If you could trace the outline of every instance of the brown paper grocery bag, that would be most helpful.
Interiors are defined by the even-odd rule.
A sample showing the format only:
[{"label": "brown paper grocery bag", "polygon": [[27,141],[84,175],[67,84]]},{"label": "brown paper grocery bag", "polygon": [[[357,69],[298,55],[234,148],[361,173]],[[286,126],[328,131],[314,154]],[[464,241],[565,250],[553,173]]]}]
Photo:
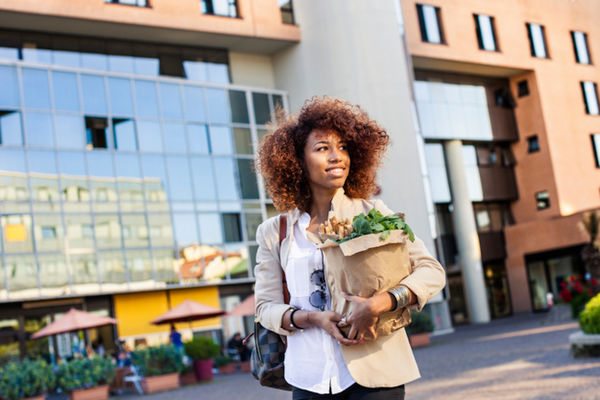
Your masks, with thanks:
[{"label": "brown paper grocery bag", "polygon": [[[369,297],[397,286],[411,271],[410,261],[406,241],[406,235],[400,230],[393,230],[385,240],[381,240],[381,234],[372,234],[361,236],[352,240],[338,244],[330,240],[319,246],[323,251],[325,262],[325,273],[332,300],[332,310],[348,317],[352,311],[350,302],[346,301],[342,295],[343,292],[364,297]],[[411,316],[407,308],[399,312],[389,312],[381,315],[376,327],[377,336],[385,336],[409,324]],[[350,328],[343,328],[342,333],[347,334]],[[367,340],[375,338],[366,336]]]}]

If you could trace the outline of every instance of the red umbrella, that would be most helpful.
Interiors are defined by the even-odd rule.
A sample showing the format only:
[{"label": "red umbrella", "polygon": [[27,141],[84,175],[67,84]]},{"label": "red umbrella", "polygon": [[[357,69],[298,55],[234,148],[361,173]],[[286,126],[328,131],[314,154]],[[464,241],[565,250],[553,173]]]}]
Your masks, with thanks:
[{"label": "red umbrella", "polygon": [[70,332],[88,329],[117,323],[117,321],[112,318],[99,316],[91,313],[72,308],[65,314],[52,323],[35,333],[31,338],[35,339]]},{"label": "red umbrella", "polygon": [[201,304],[190,300],[186,300],[174,308],[161,315],[152,321],[150,322],[156,325],[163,324],[167,324],[183,322],[190,322],[223,315],[225,312],[219,309]]},{"label": "red umbrella", "polygon": [[242,302],[237,305],[234,309],[227,313],[228,316],[255,316],[255,295],[250,295]]}]

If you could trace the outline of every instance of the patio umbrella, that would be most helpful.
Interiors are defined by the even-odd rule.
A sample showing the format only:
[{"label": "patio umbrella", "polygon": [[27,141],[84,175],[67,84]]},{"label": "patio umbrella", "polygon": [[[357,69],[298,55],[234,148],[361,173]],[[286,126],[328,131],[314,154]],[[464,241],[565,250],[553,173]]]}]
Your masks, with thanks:
[{"label": "patio umbrella", "polygon": [[189,300],[185,300],[185,301],[165,313],[154,319],[151,323],[156,325],[177,323],[182,322],[190,322],[214,317],[223,315],[225,312],[219,309],[205,305]]},{"label": "patio umbrella", "polygon": [[112,318],[99,316],[91,313],[71,308],[68,312],[53,322],[34,334],[31,338],[36,339],[59,334],[94,328],[117,323],[117,321]]},{"label": "patio umbrella", "polygon": [[244,301],[240,303],[229,312],[228,311],[227,316],[255,316],[255,299],[254,295],[249,295]]}]

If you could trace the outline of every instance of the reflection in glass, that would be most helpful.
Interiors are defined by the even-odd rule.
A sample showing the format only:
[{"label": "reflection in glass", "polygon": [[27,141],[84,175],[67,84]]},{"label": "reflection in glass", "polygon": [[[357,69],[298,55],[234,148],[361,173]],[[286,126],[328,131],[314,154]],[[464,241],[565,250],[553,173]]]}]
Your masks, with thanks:
[{"label": "reflection in glass", "polygon": [[162,152],[163,149],[162,142],[160,126],[157,122],[139,121],[137,125],[138,125],[138,142],[140,151],[149,152]]},{"label": "reflection in glass", "polygon": [[32,255],[24,255],[20,256],[7,256],[5,259],[5,265],[7,276],[7,284],[10,298],[36,297],[40,296],[37,289],[38,281],[38,273],[34,258]]},{"label": "reflection in glass", "polygon": [[89,192],[87,180],[82,178],[73,178],[61,177],[61,193],[63,210],[67,212],[89,212],[90,208],[90,192]]},{"label": "reflection in glass", "polygon": [[183,60],[183,65],[185,73],[185,77],[189,80],[194,81],[198,81],[203,82],[208,81],[208,75],[206,63],[202,61]]},{"label": "reflection in glass", "polygon": [[138,157],[136,154],[115,154],[116,176],[119,177],[129,177],[140,178],[141,174]]},{"label": "reflection in glass", "polygon": [[155,76],[159,76],[159,60],[154,58],[140,57],[134,57],[134,65],[135,73],[137,74]]},{"label": "reflection in glass", "polygon": [[165,143],[165,151],[171,153],[185,153],[187,148],[185,133],[185,128],[183,124],[175,123],[163,123],[163,128]]},{"label": "reflection in glass", "polygon": [[65,247],[74,253],[78,254],[85,249],[93,250],[93,240],[94,230],[91,215],[87,214],[65,214],[66,236]]},{"label": "reflection in glass", "polygon": [[133,116],[133,107],[131,91],[131,84],[129,79],[117,78],[108,78],[108,84],[110,96],[112,116]]},{"label": "reflection in glass", "polygon": [[206,120],[204,108],[203,90],[198,87],[188,86],[184,87],[185,109],[185,118],[190,121],[200,121],[202,122]]},{"label": "reflection in glass", "polygon": [[240,214],[238,213],[221,213],[224,231],[225,243],[235,242],[242,242],[242,236],[241,227]]},{"label": "reflection in glass", "polygon": [[42,296],[59,296],[68,293],[69,278],[64,256],[61,254],[59,255],[39,255],[38,257],[41,292]]},{"label": "reflection in glass", "polygon": [[84,149],[85,145],[84,139],[85,133],[84,121],[80,116],[66,115],[55,115],[56,139],[57,143],[56,144],[58,148],[67,149]]},{"label": "reflection in glass", "polygon": [[52,121],[51,114],[39,112],[27,112],[25,115],[26,139],[27,145],[33,147],[54,147],[54,136],[52,126],[53,126]]},{"label": "reflection in glass", "polygon": [[83,153],[65,152],[58,152],[58,158],[59,170],[62,174],[75,175],[85,175],[85,162]]},{"label": "reflection in glass", "polygon": [[47,175],[40,175],[33,172],[30,176],[30,181],[33,205],[33,210],[36,212],[42,211],[49,212],[60,212],[60,201],[58,181],[57,177],[50,178],[44,177]]},{"label": "reflection in glass", "polygon": [[72,51],[56,50],[52,51],[53,60],[53,64],[58,65],[74,67],[79,67],[80,63],[79,58],[79,53]]},{"label": "reflection in glass", "polygon": [[174,283],[178,283],[176,271],[176,263],[172,251],[166,250],[153,250],[153,256],[154,260],[156,269],[156,279],[160,282]]},{"label": "reflection in glass", "polygon": [[153,248],[158,247],[173,247],[174,244],[173,239],[173,229],[170,214],[164,213],[147,213],[150,235]]},{"label": "reflection in glass", "polygon": [[249,261],[248,248],[242,244],[230,245],[225,246],[226,252],[226,258],[225,262],[226,266],[226,272],[225,277],[228,279],[237,279],[249,277]]},{"label": "reflection in glass", "polygon": [[98,177],[114,177],[114,172],[112,163],[112,159],[109,153],[101,152],[88,152],[86,154],[88,173],[91,180],[94,181]]},{"label": "reflection in glass", "polygon": [[272,96],[273,106],[274,110],[278,110],[279,109],[284,110],[283,96],[282,95],[278,95],[274,94]]},{"label": "reflection in glass", "polygon": [[80,103],[78,91],[77,76],[73,73],[61,72],[53,71],[52,74],[53,84],[54,106],[55,109],[65,111],[72,111],[76,112],[80,110]]},{"label": "reflection in glass", "polygon": [[216,213],[207,213],[205,214],[198,214],[198,223],[200,231],[200,243],[205,244],[219,244],[223,243],[223,235],[220,215]]},{"label": "reflection in glass", "polygon": [[191,180],[188,163],[186,158],[172,157],[167,157],[167,168],[169,179],[169,195],[171,200],[192,200],[192,189],[190,184]]},{"label": "reflection in glass", "polygon": [[161,109],[163,118],[168,119],[183,119],[182,110],[181,99],[179,91],[179,85],[162,83],[159,85],[161,100]]},{"label": "reflection in glass", "polygon": [[224,90],[220,89],[212,89],[208,88],[205,89],[208,115],[208,121],[215,123],[226,123],[230,122],[229,109],[230,109],[229,105],[228,92]]},{"label": "reflection in glass", "polygon": [[90,183],[90,187],[92,195],[93,207],[94,212],[114,212],[118,210],[118,195],[114,179],[98,178],[100,179],[92,179]]},{"label": "reflection in glass", "polygon": [[62,249],[64,245],[63,240],[64,238],[62,224],[59,215],[37,214],[34,217],[34,233],[36,244],[36,251],[58,251]]},{"label": "reflection in glass", "polygon": [[235,162],[232,158],[214,158],[214,170],[216,174],[216,180],[219,200],[239,200],[238,186],[237,184],[238,178]]},{"label": "reflection in glass", "polygon": [[84,110],[86,114],[97,115],[106,115],[107,111],[105,90],[104,85],[104,80],[102,77],[90,75],[81,75],[81,81],[83,96]]},{"label": "reflection in glass", "polygon": [[229,90],[229,98],[232,116],[232,122],[237,123],[249,123],[249,118],[245,92],[236,90]]},{"label": "reflection in glass", "polygon": [[149,251],[135,251],[135,252],[129,250],[126,254],[127,268],[130,282],[137,282],[149,280],[153,278],[152,263],[150,256]]},{"label": "reflection in glass", "polygon": [[22,69],[23,75],[23,81],[24,99],[25,107],[30,108],[35,108],[50,109],[50,99],[48,77],[48,72],[44,70],[33,69],[27,68]]},{"label": "reflection in glass", "polygon": [[233,154],[234,150],[234,147],[232,135],[231,128],[222,126],[210,126],[209,130],[210,138],[210,148],[212,154]]},{"label": "reflection in glass", "polygon": [[209,157],[194,157],[190,159],[193,178],[192,185],[195,195],[196,200],[216,200],[216,188],[213,173],[212,163]]},{"label": "reflection in glass", "polygon": [[32,239],[32,231],[31,227],[32,223],[31,216],[27,214],[9,214],[7,215],[0,216],[0,225],[2,228],[2,235],[3,245],[2,247],[6,253],[19,253],[32,252],[33,248]]},{"label": "reflection in glass", "polygon": [[23,143],[23,139],[21,123],[20,113],[11,111],[0,111],[0,145],[7,146],[21,146]]},{"label": "reflection in glass", "polygon": [[130,73],[134,72],[134,66],[133,57],[129,56],[119,55],[108,55],[109,71]]},{"label": "reflection in glass", "polygon": [[256,124],[261,125],[267,124],[270,120],[270,112],[268,95],[264,93],[252,93],[253,100],[254,106],[254,111]]},{"label": "reflection in glass", "polygon": [[18,108],[20,104],[20,100],[17,76],[16,71],[14,67],[0,65],[0,86],[3,90],[0,90],[0,107],[14,109]]},{"label": "reflection in glass", "polygon": [[251,133],[248,128],[233,128],[234,137],[235,143],[235,150],[236,154],[244,154],[253,155],[253,149]]},{"label": "reflection in glass", "polygon": [[121,229],[118,217],[116,214],[100,214],[95,216],[95,226],[94,230],[97,241],[97,246],[104,249],[109,248],[121,248]]},{"label": "reflection in glass", "polygon": [[149,233],[144,214],[123,214],[121,218],[124,243],[126,247],[147,247],[149,244],[148,240],[149,236]]},{"label": "reflection in glass", "polygon": [[134,121],[130,119],[112,118],[113,131],[113,135],[114,145],[116,150],[129,151],[137,151],[137,141]]},{"label": "reflection in glass", "polygon": [[227,64],[206,62],[209,82],[222,83],[230,83],[229,72],[229,68]]},{"label": "reflection in glass", "polygon": [[137,113],[138,116],[154,118],[158,115],[158,103],[155,85],[155,82],[135,80],[136,103]]},{"label": "reflection in glass", "polygon": [[187,126],[188,144],[190,153],[203,154],[209,154],[208,133],[208,128],[206,125],[192,124],[188,124]]},{"label": "reflection in glass", "polygon": [[173,218],[174,229],[176,248],[178,249],[199,242],[195,216],[193,213],[174,213]]},{"label": "reflection in glass", "polygon": [[25,155],[24,151],[20,150],[9,150],[0,148],[0,171],[4,171],[25,172]]},{"label": "reflection in glass", "polygon": [[[99,281],[103,283],[103,289],[107,290],[111,290],[112,286],[109,284],[118,284],[125,283],[126,281],[125,267],[122,255],[120,251],[116,252],[101,252],[97,253],[98,265],[102,279]],[[116,290],[121,286],[117,286]]]},{"label": "reflection in glass", "polygon": [[85,254],[76,253],[71,255],[67,254],[66,258],[70,271],[72,271],[72,288],[75,293],[98,293],[100,289],[98,271],[95,255],[93,253]]},{"label": "reflection in glass", "polygon": [[245,216],[246,235],[248,241],[254,241],[256,238],[256,232],[259,226],[262,222],[262,215],[253,213],[246,213]]},{"label": "reflection in glass", "polygon": [[123,211],[135,211],[139,212],[144,210],[144,189],[141,180],[133,178],[120,178],[118,182],[118,186],[121,209]]},{"label": "reflection in glass", "polygon": [[237,159],[237,162],[239,174],[239,181],[242,197],[244,199],[259,199],[259,194],[257,180],[253,160],[249,159]]},{"label": "reflection in glass", "polygon": [[89,53],[80,53],[80,60],[82,68],[87,68],[97,70],[106,71],[108,68],[107,64],[108,64],[107,56],[105,54]]}]

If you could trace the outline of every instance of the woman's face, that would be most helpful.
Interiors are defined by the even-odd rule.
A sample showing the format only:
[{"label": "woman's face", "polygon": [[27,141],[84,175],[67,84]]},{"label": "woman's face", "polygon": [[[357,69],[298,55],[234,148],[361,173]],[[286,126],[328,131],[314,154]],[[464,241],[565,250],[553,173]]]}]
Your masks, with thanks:
[{"label": "woman's face", "polygon": [[311,188],[336,189],[343,187],[349,173],[350,165],[350,158],[348,153],[347,146],[338,132],[334,130],[328,130],[314,129],[308,136],[304,151],[304,159]]}]

